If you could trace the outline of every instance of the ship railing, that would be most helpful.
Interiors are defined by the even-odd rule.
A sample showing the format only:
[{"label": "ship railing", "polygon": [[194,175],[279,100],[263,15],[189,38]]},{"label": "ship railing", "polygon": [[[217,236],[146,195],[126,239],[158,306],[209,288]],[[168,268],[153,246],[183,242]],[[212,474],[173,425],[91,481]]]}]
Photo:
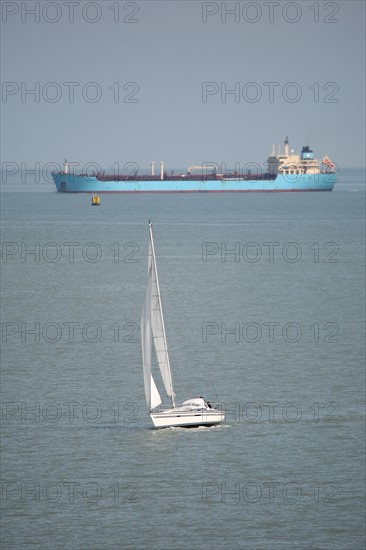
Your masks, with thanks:
[{"label": "ship railing", "polygon": [[[208,407],[198,407],[180,404],[176,404],[175,408],[182,408],[182,410],[189,412],[193,411],[196,412],[214,411],[215,412],[225,412],[226,407],[224,403],[212,402],[209,400],[206,401]],[[160,405],[158,409],[153,412],[165,412],[173,409],[172,405]]]},{"label": "ship railing", "polygon": [[220,178],[223,181],[253,181],[270,180],[274,180],[276,177],[276,175],[267,173],[263,174],[247,174],[249,173],[243,174],[236,173],[231,174],[227,173],[221,175]]}]

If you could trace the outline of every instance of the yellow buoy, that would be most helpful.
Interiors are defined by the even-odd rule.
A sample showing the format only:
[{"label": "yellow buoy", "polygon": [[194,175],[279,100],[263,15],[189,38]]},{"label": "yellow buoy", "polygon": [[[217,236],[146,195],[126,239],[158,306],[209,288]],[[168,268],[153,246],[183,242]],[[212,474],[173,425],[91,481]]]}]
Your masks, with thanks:
[{"label": "yellow buoy", "polygon": [[100,205],[100,196],[96,195],[93,195],[92,198],[92,203],[91,203],[93,206],[98,205]]}]

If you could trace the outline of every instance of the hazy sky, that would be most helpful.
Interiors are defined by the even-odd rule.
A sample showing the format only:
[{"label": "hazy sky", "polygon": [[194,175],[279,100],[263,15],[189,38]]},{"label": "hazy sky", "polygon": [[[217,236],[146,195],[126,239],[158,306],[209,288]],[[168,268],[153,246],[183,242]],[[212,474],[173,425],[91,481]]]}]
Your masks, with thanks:
[{"label": "hazy sky", "polygon": [[304,145],[311,145],[318,158],[326,153],[342,167],[365,166],[365,1],[316,2],[312,1],[284,2],[119,1],[107,0],[92,2],[66,1],[2,1],[2,162],[35,163],[62,162],[65,156],[72,162],[95,162],[105,166],[133,161],[143,168],[164,159],[166,169],[211,161],[231,166],[235,163],[265,162],[273,143],[282,143],[287,133],[296,152]]}]

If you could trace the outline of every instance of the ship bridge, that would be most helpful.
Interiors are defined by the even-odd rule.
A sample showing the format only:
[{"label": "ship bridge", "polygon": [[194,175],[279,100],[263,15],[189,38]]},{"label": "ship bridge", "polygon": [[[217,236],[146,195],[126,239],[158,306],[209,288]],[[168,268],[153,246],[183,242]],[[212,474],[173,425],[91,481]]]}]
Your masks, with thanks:
[{"label": "ship bridge", "polygon": [[293,150],[289,151],[289,145],[288,138],[286,135],[285,146],[285,152],[282,154],[279,147],[277,155],[273,146],[271,155],[269,156],[267,161],[269,174],[274,177],[278,174],[288,175],[291,174],[299,175],[306,174],[318,174],[321,172],[330,171],[334,171],[335,167],[334,163],[327,157],[324,157],[322,161],[323,166],[320,170],[320,162],[314,158],[313,152],[307,145],[303,147],[300,155],[294,154]]}]

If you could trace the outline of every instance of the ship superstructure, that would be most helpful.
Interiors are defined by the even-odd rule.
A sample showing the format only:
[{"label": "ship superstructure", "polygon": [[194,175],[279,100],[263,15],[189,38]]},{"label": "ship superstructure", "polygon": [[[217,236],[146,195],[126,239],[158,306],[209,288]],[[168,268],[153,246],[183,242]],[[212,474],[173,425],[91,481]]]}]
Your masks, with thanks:
[{"label": "ship superstructure", "polygon": [[300,155],[296,155],[293,150],[289,151],[289,145],[288,136],[286,136],[285,143],[285,150],[283,154],[279,151],[277,155],[275,153],[275,146],[273,146],[271,155],[269,156],[267,161],[268,165],[268,171],[271,176],[276,176],[279,174],[285,175],[298,174],[311,174],[330,173],[335,171],[335,164],[326,155],[321,162],[321,167],[318,160],[314,159],[314,152],[307,146],[303,146],[302,150]]}]

